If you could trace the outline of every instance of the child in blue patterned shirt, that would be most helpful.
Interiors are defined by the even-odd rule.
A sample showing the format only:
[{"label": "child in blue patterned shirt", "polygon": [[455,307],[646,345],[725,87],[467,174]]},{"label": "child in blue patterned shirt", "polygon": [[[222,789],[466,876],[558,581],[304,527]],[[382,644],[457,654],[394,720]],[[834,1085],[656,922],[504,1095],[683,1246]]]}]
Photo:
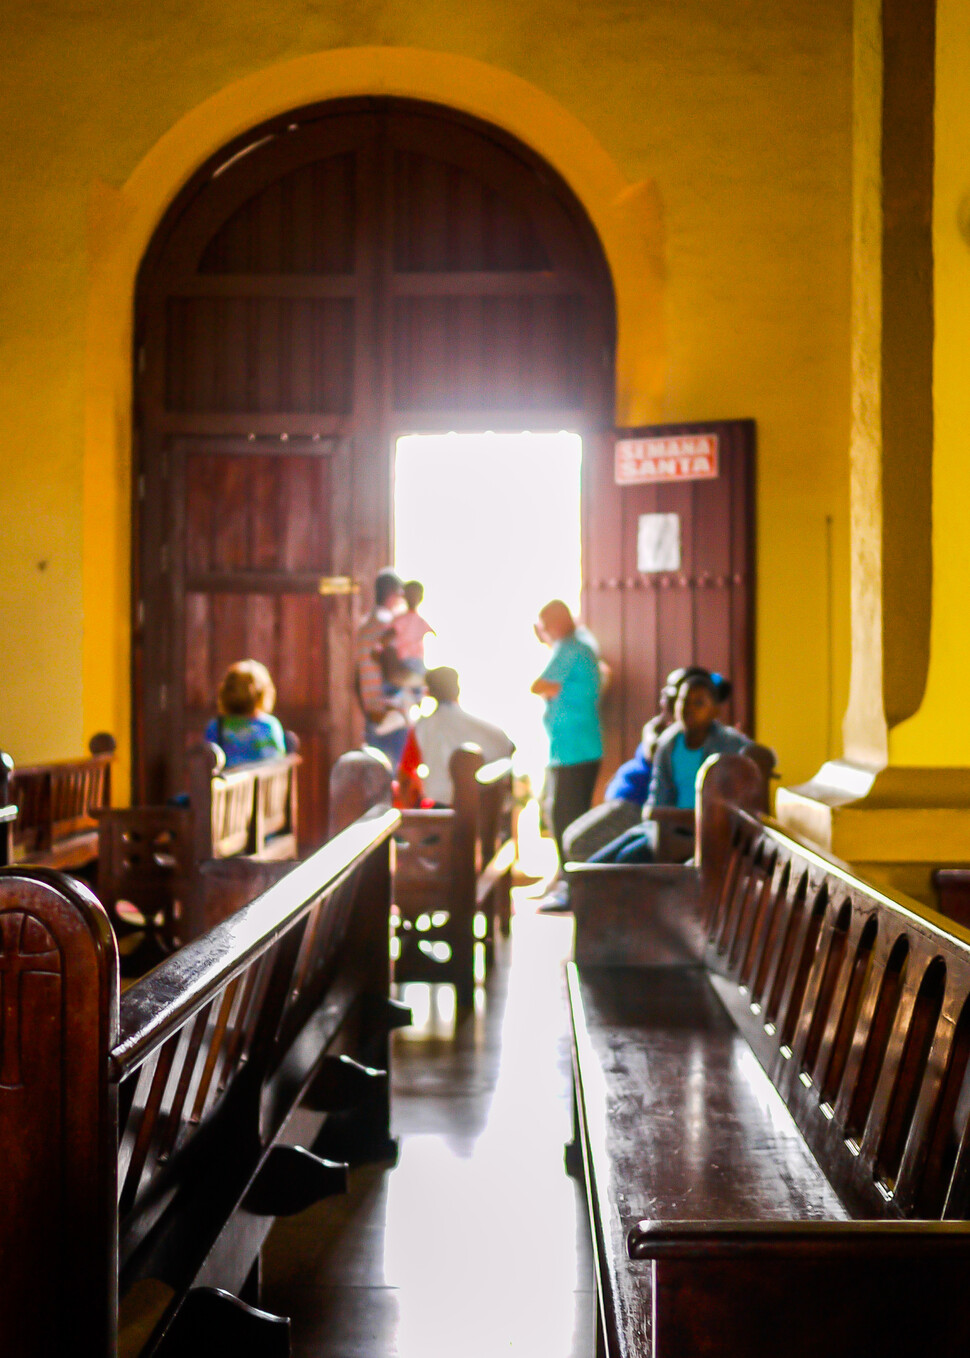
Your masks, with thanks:
[{"label": "child in blue patterned shirt", "polygon": [[286,753],[284,731],[278,719],[271,714],[275,703],[276,691],[268,671],[260,662],[249,659],[234,663],[226,672],[220,685],[217,701],[219,716],[208,724],[205,731],[205,739],[219,745],[225,753],[227,767],[276,757]]}]

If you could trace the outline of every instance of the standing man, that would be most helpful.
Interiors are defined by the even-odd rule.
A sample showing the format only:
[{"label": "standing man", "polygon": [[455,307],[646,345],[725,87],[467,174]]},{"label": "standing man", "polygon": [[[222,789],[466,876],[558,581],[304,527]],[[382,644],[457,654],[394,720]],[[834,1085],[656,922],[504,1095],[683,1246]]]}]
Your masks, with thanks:
[{"label": "standing man", "polygon": [[[595,641],[586,628],[579,627],[566,604],[557,598],[540,609],[535,635],[551,648],[551,658],[542,673],[531,686],[531,691],[545,700],[544,724],[549,740],[549,758],[547,772],[547,795],[551,809],[551,821],[560,861],[564,861],[562,837],[567,826],[590,808],[602,756],[602,742],[598,706],[602,674]],[[565,881],[557,880],[541,908],[547,912],[568,910],[568,894]]]},{"label": "standing man", "polygon": [[407,725],[403,718],[399,721],[393,720],[397,714],[383,679],[379,655],[387,640],[387,634],[392,631],[395,612],[404,601],[403,581],[392,568],[383,568],[375,579],[374,606],[358,627],[356,641],[356,691],[365,719],[365,743],[378,749],[387,756],[395,773],[407,736]]}]

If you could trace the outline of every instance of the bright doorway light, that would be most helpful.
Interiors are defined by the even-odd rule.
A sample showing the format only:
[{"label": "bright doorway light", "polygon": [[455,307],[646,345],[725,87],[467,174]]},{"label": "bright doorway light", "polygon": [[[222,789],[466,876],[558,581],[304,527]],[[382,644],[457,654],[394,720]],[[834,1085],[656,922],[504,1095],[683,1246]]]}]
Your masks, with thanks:
[{"label": "bright doorway light", "polygon": [[453,665],[461,677],[463,707],[505,728],[517,745],[517,765],[538,787],[547,752],[541,725],[542,704],[528,689],[548,661],[548,650],[536,640],[532,628],[539,606],[557,596],[578,611],[581,586],[580,492],[582,440],[575,432],[409,435],[397,441],[395,468],[395,566],[405,579],[421,579],[427,593],[421,611],[437,633],[426,642],[426,663]]}]

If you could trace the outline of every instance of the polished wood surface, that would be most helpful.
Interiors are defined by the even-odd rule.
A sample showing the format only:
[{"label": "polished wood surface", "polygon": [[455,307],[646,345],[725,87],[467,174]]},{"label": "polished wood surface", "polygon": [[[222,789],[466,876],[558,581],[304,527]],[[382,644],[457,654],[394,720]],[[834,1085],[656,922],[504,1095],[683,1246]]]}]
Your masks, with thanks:
[{"label": "polished wood surface", "polygon": [[701,967],[582,968],[569,964],[570,1003],[576,1031],[578,1098],[597,1230],[602,1232],[601,1269],[605,1289],[604,1314],[612,1328],[610,1353],[651,1354],[653,1297],[650,1265],[630,1265],[626,1238],[641,1219],[763,1220],[843,1219],[846,1214],[773,1086],[714,994]]},{"label": "polished wood surface", "polygon": [[[743,756],[724,756],[703,774],[700,865],[682,868],[684,908],[706,933],[705,955],[674,965],[622,967],[622,928],[656,941],[676,902],[676,887],[640,868],[641,906],[615,914],[608,967],[592,965],[584,952],[570,969],[577,1135],[570,1162],[577,1169],[580,1149],[597,1252],[602,1343],[609,1354],[746,1355],[878,1352],[902,1356],[919,1350],[961,1355],[970,1341],[970,1308],[956,1302],[970,1253],[970,932],[914,902],[878,891],[835,861],[730,800],[749,785]],[[798,1307],[804,1295],[824,1295],[824,1312]],[[594,874],[584,877],[585,909],[594,912]]]},{"label": "polished wood surface", "polygon": [[[5,1012],[0,1107],[0,1144],[5,1164],[0,1215],[0,1310],[4,1319],[4,1352],[18,1358],[74,1353],[89,1358],[116,1352],[116,1291],[140,1304],[150,1283],[162,1301],[150,1321],[152,1354],[196,1353],[202,1335],[260,1336],[267,1322],[250,1305],[258,1299],[258,1253],[275,1214],[307,1205],[344,1182],[319,1159],[342,1135],[362,1155],[389,1156],[388,1032],[406,1017],[389,1002],[386,943],[390,902],[390,843],[400,816],[376,809],[208,934],[184,946],[118,997],[118,952],[106,915],[91,893],[56,873],[15,867],[0,871],[0,932]],[[331,1077],[327,1065],[353,1056],[360,1064],[364,1083]],[[314,1098],[320,1080],[349,1092],[337,1103]],[[293,1136],[310,1137],[311,1150],[296,1156]],[[228,1297],[198,1291],[220,1288]]]},{"label": "polished wood surface", "polygon": [[97,733],[89,742],[89,756],[81,759],[15,768],[9,773],[8,798],[19,807],[13,831],[12,861],[57,868],[82,868],[97,857],[97,812],[111,803],[111,767],[114,759],[115,739],[107,733]]},{"label": "polished wood surface", "polygon": [[350,1192],[276,1224],[266,1245],[265,1305],[292,1318],[293,1358],[492,1358],[507,1353],[535,1358],[593,1358],[593,1279],[582,1189],[562,1172],[561,1147],[571,1127],[567,1021],[561,966],[569,952],[572,929],[568,917],[536,916],[518,889],[510,938],[496,937],[494,958],[471,1011],[456,1009],[452,987],[407,984],[400,995],[414,1010],[414,1024],[393,1035],[393,1129],[401,1147],[397,1165],[352,1170]]}]

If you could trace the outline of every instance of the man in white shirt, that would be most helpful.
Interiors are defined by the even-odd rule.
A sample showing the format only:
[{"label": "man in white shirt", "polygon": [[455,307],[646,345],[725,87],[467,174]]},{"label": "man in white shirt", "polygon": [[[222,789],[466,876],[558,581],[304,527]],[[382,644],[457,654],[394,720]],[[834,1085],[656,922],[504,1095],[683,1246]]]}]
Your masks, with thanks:
[{"label": "man in white shirt", "polygon": [[459,705],[460,687],[457,673],[453,668],[442,666],[426,672],[425,681],[430,696],[435,699],[437,706],[430,715],[419,718],[414,729],[422,760],[428,771],[423,780],[426,798],[442,805],[452,805],[453,795],[448,763],[452,755],[462,744],[471,743],[480,746],[486,763],[511,755],[515,745],[501,728],[468,713]]}]

